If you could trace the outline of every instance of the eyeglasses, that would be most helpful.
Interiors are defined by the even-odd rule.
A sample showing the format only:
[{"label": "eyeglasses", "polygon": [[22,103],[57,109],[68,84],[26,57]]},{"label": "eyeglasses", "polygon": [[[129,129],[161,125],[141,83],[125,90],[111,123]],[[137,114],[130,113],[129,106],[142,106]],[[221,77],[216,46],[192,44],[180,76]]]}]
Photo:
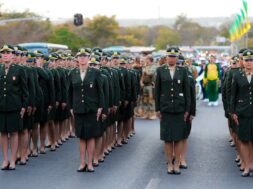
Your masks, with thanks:
[{"label": "eyeglasses", "polygon": [[119,59],[119,57],[114,57],[111,59]]}]

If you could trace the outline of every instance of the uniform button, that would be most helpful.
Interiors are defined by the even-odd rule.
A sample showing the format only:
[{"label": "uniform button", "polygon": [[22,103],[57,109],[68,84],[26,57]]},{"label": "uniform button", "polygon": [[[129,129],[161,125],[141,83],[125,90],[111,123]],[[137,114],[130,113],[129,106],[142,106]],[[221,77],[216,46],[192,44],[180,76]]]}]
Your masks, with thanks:
[{"label": "uniform button", "polygon": [[4,97],[6,97],[6,94],[4,94]]},{"label": "uniform button", "polygon": [[84,91],[84,89],[81,90]]},{"label": "uniform button", "polygon": [[172,97],[175,95],[171,94]]},{"label": "uniform button", "polygon": [[172,91],[174,91],[173,87],[171,90]]},{"label": "uniform button", "polygon": [[82,100],[82,103],[84,103],[84,100]]},{"label": "uniform button", "polygon": [[173,103],[175,101],[172,100],[171,102]]},{"label": "uniform button", "polygon": [[4,88],[4,91],[6,91],[6,88]]},{"label": "uniform button", "polygon": [[252,103],[253,102],[250,102],[250,106]]},{"label": "uniform button", "polygon": [[6,85],[6,82],[4,82],[4,85]]},{"label": "uniform button", "polygon": [[6,76],[4,76],[4,79],[6,79]]}]

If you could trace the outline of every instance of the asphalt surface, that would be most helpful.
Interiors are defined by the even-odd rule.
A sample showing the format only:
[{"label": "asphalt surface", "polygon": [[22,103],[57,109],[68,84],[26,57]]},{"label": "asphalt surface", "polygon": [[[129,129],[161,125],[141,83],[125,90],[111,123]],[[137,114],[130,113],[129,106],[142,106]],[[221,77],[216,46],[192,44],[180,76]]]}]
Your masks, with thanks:
[{"label": "asphalt surface", "polygon": [[[97,168],[95,173],[77,173],[76,170],[79,166],[78,139],[71,139],[66,143],[57,152],[49,152],[45,155],[41,155],[37,158],[30,158],[28,165],[24,167],[18,166],[14,172],[8,171],[0,171],[0,188],[11,189],[17,188],[20,189],[68,189],[72,188],[107,189],[155,189],[159,188],[194,189],[223,189],[253,188],[253,177],[242,178],[239,171],[234,162],[235,157],[234,148],[229,147],[228,138],[228,132],[222,106],[209,108],[204,102],[198,102],[197,115],[193,123],[193,129],[189,141],[188,166],[188,170],[183,170],[181,176],[171,175],[167,174],[162,142],[159,138],[159,121],[136,120],[136,135],[128,142],[130,143],[114,150],[106,159],[106,161]],[[0,162],[2,157],[0,152]]]}]

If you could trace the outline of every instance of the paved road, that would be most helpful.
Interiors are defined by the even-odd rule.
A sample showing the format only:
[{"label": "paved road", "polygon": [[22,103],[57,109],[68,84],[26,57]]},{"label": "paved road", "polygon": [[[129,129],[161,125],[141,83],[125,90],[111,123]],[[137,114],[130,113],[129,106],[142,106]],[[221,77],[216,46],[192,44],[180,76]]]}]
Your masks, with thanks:
[{"label": "paved road", "polygon": [[146,188],[151,189],[161,188],[192,189],[201,189],[206,188],[211,189],[230,188],[253,188],[253,178],[242,178],[238,169],[233,162],[235,157],[233,148],[229,147],[226,121],[223,116],[223,112],[222,107],[208,108],[205,103],[199,102],[198,107],[197,118],[195,119],[191,136],[189,140],[190,144],[190,148],[188,158],[189,169],[182,172],[182,176],[167,175],[164,155],[163,150],[163,144],[159,139],[159,121],[154,121],[136,120],[136,126],[137,134],[131,140],[129,144],[115,150],[106,160],[106,162],[96,169],[95,174],[83,173],[77,173],[76,170],[79,164],[77,141],[75,138],[71,140],[56,152],[49,152],[45,155],[40,155],[39,158],[31,159],[26,167],[22,167],[18,166],[16,172],[0,172],[0,188],[11,189],[15,188],[22,189],[43,189],[47,188],[52,189],[68,189],[73,188],[106,189],[121,188],[142,189]]}]

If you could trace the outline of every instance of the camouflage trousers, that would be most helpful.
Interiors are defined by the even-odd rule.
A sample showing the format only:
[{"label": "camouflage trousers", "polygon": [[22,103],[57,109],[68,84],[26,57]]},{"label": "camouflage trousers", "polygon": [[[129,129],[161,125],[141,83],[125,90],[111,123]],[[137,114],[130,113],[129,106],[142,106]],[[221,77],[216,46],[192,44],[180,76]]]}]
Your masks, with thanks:
[{"label": "camouflage trousers", "polygon": [[142,105],[142,110],[143,108],[144,113],[153,112],[155,111],[155,105],[154,94],[154,90],[153,86],[144,86],[143,89]]}]

